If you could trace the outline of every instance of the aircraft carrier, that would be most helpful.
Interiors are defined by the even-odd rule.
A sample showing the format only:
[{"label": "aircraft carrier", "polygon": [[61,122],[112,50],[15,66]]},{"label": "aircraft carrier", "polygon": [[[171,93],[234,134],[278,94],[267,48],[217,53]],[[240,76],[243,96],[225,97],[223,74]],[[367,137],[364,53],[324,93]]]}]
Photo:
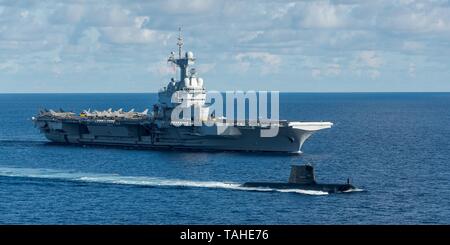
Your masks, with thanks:
[{"label": "aircraft carrier", "polygon": [[[202,78],[198,77],[195,69],[188,69],[190,65],[194,64],[195,59],[192,52],[182,53],[183,40],[180,33],[178,40],[178,56],[173,51],[167,61],[179,67],[180,77],[178,81],[172,78],[168,85],[158,92],[158,101],[151,111],[147,110],[141,112],[118,110],[93,111],[85,110],[80,113],[57,111],[46,109],[42,110],[32,119],[35,125],[45,136],[49,141],[66,144],[121,146],[154,149],[174,149],[212,151],[255,151],[293,153],[301,153],[301,148],[304,142],[314,133],[319,130],[329,128],[334,124],[330,122],[297,122],[282,120],[235,120],[231,122],[224,117],[218,117],[210,112],[206,100],[207,92],[204,86]],[[179,109],[198,110],[196,118],[173,119],[172,115],[175,109]],[[277,127],[277,134],[270,137],[261,137],[261,134],[272,127]]]}]

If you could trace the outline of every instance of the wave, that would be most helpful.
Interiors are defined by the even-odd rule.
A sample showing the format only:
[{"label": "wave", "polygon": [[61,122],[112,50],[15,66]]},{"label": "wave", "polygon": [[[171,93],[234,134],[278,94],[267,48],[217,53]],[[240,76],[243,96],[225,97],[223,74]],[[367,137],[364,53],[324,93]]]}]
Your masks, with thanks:
[{"label": "wave", "polygon": [[52,169],[30,168],[0,167],[0,176],[9,177],[13,177],[30,178],[46,180],[57,180],[77,182],[125,185],[137,186],[160,187],[180,187],[199,188],[222,189],[227,189],[245,191],[277,192],[290,193],[294,193],[310,195],[327,195],[327,192],[309,190],[295,189],[277,189],[253,187],[243,187],[240,183],[211,181],[197,181],[177,179],[168,179],[155,177],[137,176],[124,176],[116,174],[80,173],[82,172],[56,170]]}]

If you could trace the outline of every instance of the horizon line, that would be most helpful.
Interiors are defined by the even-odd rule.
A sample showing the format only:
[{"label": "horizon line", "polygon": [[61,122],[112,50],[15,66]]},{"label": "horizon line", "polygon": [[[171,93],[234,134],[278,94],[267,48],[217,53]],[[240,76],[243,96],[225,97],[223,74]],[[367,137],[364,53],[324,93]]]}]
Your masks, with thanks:
[{"label": "horizon line", "polygon": [[[450,93],[450,91],[335,91],[337,92],[331,91],[324,92],[310,91],[278,91],[279,93],[288,94],[301,93],[320,94],[318,93],[325,94],[336,94],[353,93],[357,94],[358,93]],[[156,94],[159,92],[154,92],[0,92],[1,95],[12,94]],[[221,92],[234,91],[232,90],[218,91]],[[262,91],[266,91],[271,92],[268,90],[259,90]],[[257,89],[255,92],[259,92]],[[275,89],[271,91],[276,91]],[[238,90],[241,91],[243,90]]]}]

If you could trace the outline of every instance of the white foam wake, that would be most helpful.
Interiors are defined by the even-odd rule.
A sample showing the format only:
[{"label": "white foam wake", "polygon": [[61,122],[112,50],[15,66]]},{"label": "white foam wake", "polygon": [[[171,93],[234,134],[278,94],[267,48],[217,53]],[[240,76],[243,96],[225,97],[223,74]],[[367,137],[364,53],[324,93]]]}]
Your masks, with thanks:
[{"label": "white foam wake", "polygon": [[181,187],[204,188],[210,188],[229,189],[247,191],[270,191],[294,193],[313,195],[327,195],[327,192],[309,190],[295,189],[276,189],[253,187],[243,187],[240,183],[209,181],[196,181],[176,179],[170,179],[142,176],[123,176],[115,174],[84,173],[71,171],[63,171],[51,169],[29,168],[0,167],[0,176],[13,177],[18,177],[44,179],[62,180],[79,182],[92,183],[114,184],[140,186],[165,187]]},{"label": "white foam wake", "polygon": [[350,189],[346,191],[342,191],[345,193],[358,192],[365,192],[365,190],[363,189],[357,188],[353,188],[355,189]]}]

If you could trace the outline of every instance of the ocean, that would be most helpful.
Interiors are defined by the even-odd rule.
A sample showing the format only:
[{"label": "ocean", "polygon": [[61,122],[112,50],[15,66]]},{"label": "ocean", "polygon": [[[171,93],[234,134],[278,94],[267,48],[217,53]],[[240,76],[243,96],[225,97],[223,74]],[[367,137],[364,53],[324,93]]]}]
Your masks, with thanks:
[{"label": "ocean", "polygon": [[[302,155],[292,155],[261,153],[168,151],[136,150],[119,148],[66,146],[49,144],[33,125],[31,119],[41,108],[65,109],[78,112],[83,109],[134,108],[141,111],[157,102],[156,94],[0,94],[0,224],[450,224],[450,93],[281,93],[280,98],[280,118],[305,121],[332,121],[333,127],[315,134],[304,144]],[[315,168],[318,183],[344,183],[349,177],[353,184],[364,191],[341,194],[328,194],[311,191],[294,190],[282,191],[240,188],[241,183],[253,181],[287,182],[291,164],[311,163]]]}]

